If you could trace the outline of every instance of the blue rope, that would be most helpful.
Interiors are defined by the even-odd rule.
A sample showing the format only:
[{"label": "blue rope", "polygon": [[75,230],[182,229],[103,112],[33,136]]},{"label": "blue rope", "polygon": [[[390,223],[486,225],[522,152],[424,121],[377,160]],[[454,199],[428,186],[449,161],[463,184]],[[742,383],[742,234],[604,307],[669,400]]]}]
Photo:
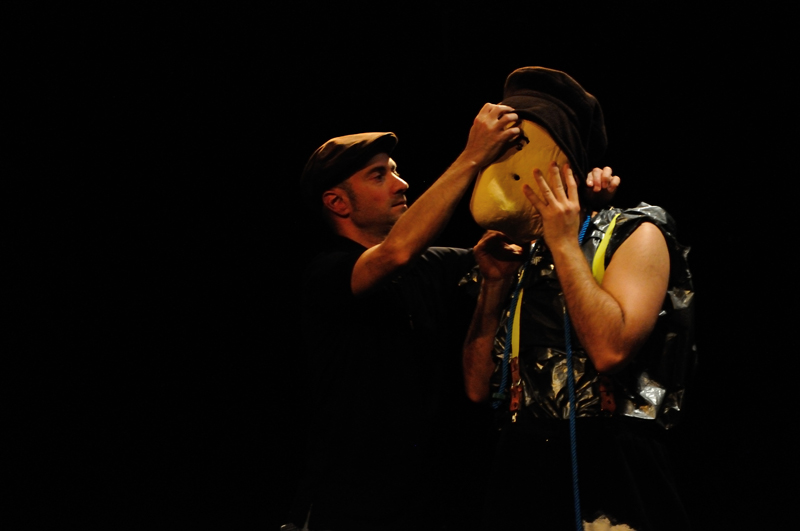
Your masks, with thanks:
[{"label": "blue rope", "polygon": [[572,479],[576,528],[578,531],[582,530],[580,499],[578,479],[577,444],[575,417],[575,410],[576,406],[575,402],[574,379],[572,358],[571,333],[570,319],[565,311],[564,321],[567,356],[567,367],[568,373],[567,378],[569,397],[569,420],[572,473]]},{"label": "blue rope", "polygon": [[[567,379],[569,398],[569,420],[573,491],[576,531],[583,531],[580,502],[578,474],[576,425],[575,420],[576,410],[575,387],[572,358],[572,336],[571,323],[568,314],[565,309],[564,320],[566,349],[567,359]],[[519,299],[519,295],[522,288],[524,272],[530,260],[531,247],[525,261],[512,297],[505,329],[505,340],[503,356],[503,371],[500,386],[497,392],[493,394],[494,399],[492,406],[496,409],[500,407],[507,396],[506,391],[508,385],[509,371],[509,360],[511,348],[514,313]],[[582,244],[591,218],[588,215],[583,224],[578,237],[580,245]]]},{"label": "blue rope", "polygon": [[582,226],[581,230],[579,234],[579,244],[583,244],[584,239],[589,223],[591,216],[587,216],[587,217]]},{"label": "blue rope", "polygon": [[[572,357],[572,335],[571,322],[568,313],[565,308],[564,319],[566,352],[568,373],[567,378],[569,397],[569,420],[573,491],[576,531],[583,531],[580,501],[578,473],[577,450],[576,421],[576,408],[575,387]],[[591,217],[587,216],[579,235],[579,243],[582,244]]]}]

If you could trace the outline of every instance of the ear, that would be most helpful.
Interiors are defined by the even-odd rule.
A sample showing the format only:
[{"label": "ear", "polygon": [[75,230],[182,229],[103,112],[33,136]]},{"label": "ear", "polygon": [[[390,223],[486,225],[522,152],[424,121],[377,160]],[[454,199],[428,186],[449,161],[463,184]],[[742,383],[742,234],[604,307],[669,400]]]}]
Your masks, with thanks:
[{"label": "ear", "polygon": [[343,189],[339,188],[334,188],[324,192],[322,198],[324,207],[340,217],[347,217],[351,210],[349,198]]}]

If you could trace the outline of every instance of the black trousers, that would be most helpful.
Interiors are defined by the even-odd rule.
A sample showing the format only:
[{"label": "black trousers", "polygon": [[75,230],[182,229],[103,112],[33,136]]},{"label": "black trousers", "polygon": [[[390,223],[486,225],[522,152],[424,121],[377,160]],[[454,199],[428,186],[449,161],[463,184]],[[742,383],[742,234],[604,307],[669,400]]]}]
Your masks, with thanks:
[{"label": "black trousers", "polygon": [[[579,418],[576,422],[579,489],[582,520],[591,522],[602,516],[608,517],[612,524],[625,524],[638,531],[666,530],[679,531],[690,529],[689,520],[678,495],[659,428],[652,421],[615,417],[611,418]],[[483,530],[543,531],[575,529],[574,505],[569,424],[567,420],[549,420],[532,418],[522,411],[516,423],[507,423],[502,427],[493,463],[485,505]]]}]

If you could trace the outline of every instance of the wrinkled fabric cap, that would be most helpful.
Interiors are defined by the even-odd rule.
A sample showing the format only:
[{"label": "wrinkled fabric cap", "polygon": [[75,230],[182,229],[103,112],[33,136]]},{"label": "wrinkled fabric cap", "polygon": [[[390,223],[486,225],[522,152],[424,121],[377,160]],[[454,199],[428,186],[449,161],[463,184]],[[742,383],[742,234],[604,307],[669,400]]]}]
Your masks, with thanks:
[{"label": "wrinkled fabric cap", "polygon": [[301,184],[304,194],[310,198],[316,198],[324,191],[343,181],[364,167],[373,156],[379,153],[391,154],[396,145],[398,140],[395,134],[390,132],[370,132],[338,137],[329,140],[317,149],[308,160],[301,177]]},{"label": "wrinkled fabric cap", "polygon": [[547,129],[551,136],[567,155],[573,166],[573,173],[577,176],[585,176],[592,167],[599,166],[607,145],[607,141],[602,110],[596,98],[586,91],[571,77],[563,72],[542,67],[523,67],[512,72],[506,79],[502,103],[513,108],[521,118],[532,121]]}]

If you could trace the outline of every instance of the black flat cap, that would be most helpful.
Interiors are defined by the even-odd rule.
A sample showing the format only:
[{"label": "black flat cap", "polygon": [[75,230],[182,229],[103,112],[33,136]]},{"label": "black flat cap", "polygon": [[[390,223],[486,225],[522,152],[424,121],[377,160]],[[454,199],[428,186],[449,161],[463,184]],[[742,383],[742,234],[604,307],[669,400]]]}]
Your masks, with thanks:
[{"label": "black flat cap", "polygon": [[301,177],[301,184],[304,194],[310,199],[318,199],[322,192],[340,183],[364,167],[375,154],[382,153],[391,154],[396,145],[398,140],[395,134],[390,132],[370,132],[338,137],[328,140],[314,152],[307,162]]},{"label": "black flat cap", "polygon": [[578,176],[585,176],[592,167],[599,166],[607,145],[607,140],[602,109],[594,96],[584,90],[572,77],[561,71],[540,67],[524,67],[513,71],[506,79],[502,103],[514,108],[520,117],[541,125],[548,131],[553,139],[565,152]]}]

